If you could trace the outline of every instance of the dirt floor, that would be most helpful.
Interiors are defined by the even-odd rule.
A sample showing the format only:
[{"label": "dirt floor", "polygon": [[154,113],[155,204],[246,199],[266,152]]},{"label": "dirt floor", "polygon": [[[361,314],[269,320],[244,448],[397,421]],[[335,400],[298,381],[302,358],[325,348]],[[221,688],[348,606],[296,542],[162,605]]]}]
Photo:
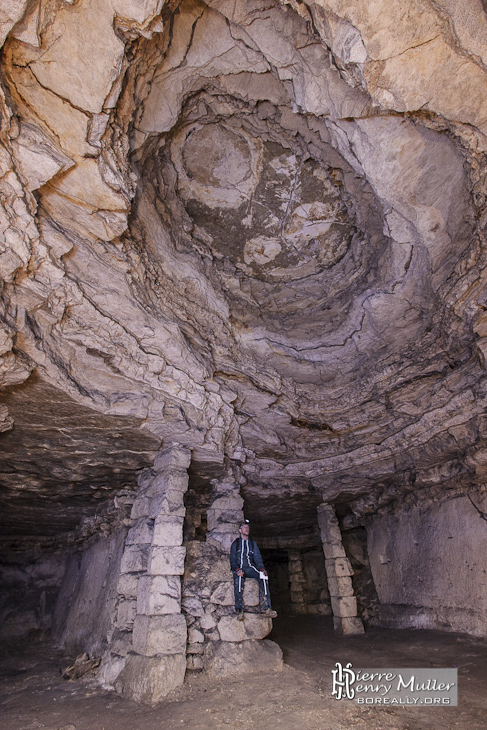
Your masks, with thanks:
[{"label": "dirt floor", "polygon": [[[191,674],[185,685],[166,701],[154,708],[137,705],[98,688],[94,677],[64,682],[59,671],[71,662],[44,643],[17,644],[3,649],[0,668],[1,704],[0,727],[4,730],[172,730],[185,727],[195,730],[221,730],[230,726],[243,730],[262,730],[274,727],[284,730],[350,730],[357,727],[366,730],[485,730],[487,726],[487,641],[463,635],[426,631],[371,630],[359,637],[337,637],[333,633],[330,619],[321,617],[278,617],[271,638],[281,646],[286,664],[283,672],[266,676],[252,676],[231,681],[209,681],[202,675]],[[334,662],[351,663],[354,668],[421,667],[457,667],[459,672],[459,707],[379,707],[361,706],[346,700],[337,701],[331,695]]]}]

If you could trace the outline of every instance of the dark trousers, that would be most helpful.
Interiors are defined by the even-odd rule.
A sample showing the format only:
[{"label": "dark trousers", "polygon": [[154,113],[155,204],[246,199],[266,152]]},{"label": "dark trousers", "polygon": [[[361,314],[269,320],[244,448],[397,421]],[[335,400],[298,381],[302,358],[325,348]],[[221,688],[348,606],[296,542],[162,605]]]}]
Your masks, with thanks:
[{"label": "dark trousers", "polygon": [[235,606],[236,611],[244,609],[243,598],[243,593],[246,577],[257,579],[259,583],[259,598],[261,606],[264,609],[271,608],[268,580],[265,581],[259,577],[259,570],[252,567],[243,567],[244,576],[239,576],[234,571],[234,584]]}]

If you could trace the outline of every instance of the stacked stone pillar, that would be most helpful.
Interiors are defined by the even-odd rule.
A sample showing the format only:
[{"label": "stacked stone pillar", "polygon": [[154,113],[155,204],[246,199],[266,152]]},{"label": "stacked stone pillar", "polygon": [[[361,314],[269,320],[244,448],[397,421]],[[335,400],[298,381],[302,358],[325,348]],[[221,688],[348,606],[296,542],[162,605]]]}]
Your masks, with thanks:
[{"label": "stacked stone pillar", "polygon": [[289,552],[289,569],[290,591],[290,607],[293,613],[299,614],[303,614],[307,613],[307,608],[305,598],[305,593],[306,579],[304,573],[301,555],[299,551],[293,550]]},{"label": "stacked stone pillar", "polygon": [[183,683],[186,669],[186,651],[187,629],[185,617],[181,614],[181,577],[184,571],[186,549],[183,545],[184,495],[188,487],[189,450],[179,446],[172,446],[163,450],[156,456],[153,469],[145,471],[139,478],[139,486],[131,514],[132,526],[128,533],[121,563],[121,573],[118,586],[119,596],[116,621],[116,630],[112,638],[111,653],[124,666],[113,683],[116,689],[133,700],[154,703]]},{"label": "stacked stone pillar", "polygon": [[206,542],[196,541],[189,542],[183,586],[183,606],[188,624],[187,668],[192,670],[204,669],[212,676],[223,676],[247,675],[255,671],[273,671],[282,669],[282,654],[278,646],[269,641],[262,641],[272,630],[272,620],[258,613],[259,596],[257,580],[246,580],[244,599],[247,608],[243,622],[237,619],[234,609],[233,575],[230,568],[229,559],[230,546],[238,534],[238,529],[243,520],[243,500],[240,494],[238,475],[231,474],[213,482],[213,492],[207,514],[207,527]]},{"label": "stacked stone pillar", "polygon": [[359,634],[364,632],[363,623],[358,615],[356,598],[354,594],[351,576],[353,575],[353,570],[344,550],[340,528],[334,507],[329,504],[323,504],[318,507],[318,520],[325,559],[325,564],[334,622],[334,629],[339,634]]}]

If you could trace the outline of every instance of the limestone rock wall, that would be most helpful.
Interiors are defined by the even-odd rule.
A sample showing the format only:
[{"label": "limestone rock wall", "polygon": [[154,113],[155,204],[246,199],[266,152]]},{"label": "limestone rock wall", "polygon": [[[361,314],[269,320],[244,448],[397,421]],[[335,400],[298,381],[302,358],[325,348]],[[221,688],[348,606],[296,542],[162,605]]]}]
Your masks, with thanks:
[{"label": "limestone rock wall", "polygon": [[379,616],[381,625],[397,628],[432,628],[467,632],[485,637],[487,578],[486,568],[487,550],[487,505],[485,493],[473,492],[446,500],[434,500],[425,496],[418,502],[411,502],[387,513],[369,519],[367,523],[368,547],[372,572],[380,603]]},{"label": "limestone rock wall", "polygon": [[107,636],[111,630],[114,610],[117,598],[117,583],[127,530],[123,527],[110,536],[102,536],[95,540],[92,545],[81,552],[74,552],[67,557],[63,579],[58,584],[60,588],[53,614],[51,635],[54,641],[72,654],[87,653],[98,658],[107,648]]}]

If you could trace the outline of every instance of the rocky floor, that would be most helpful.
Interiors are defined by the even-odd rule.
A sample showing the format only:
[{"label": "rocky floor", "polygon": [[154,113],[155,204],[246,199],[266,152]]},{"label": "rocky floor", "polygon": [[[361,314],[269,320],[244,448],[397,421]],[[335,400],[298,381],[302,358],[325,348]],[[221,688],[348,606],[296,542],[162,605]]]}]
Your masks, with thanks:
[{"label": "rocky floor", "polygon": [[[273,726],[286,730],[348,730],[355,727],[370,730],[427,730],[435,728],[480,730],[485,728],[487,664],[486,651],[487,641],[463,635],[424,631],[371,630],[362,636],[341,638],[333,634],[329,617],[279,617],[271,637],[283,648],[286,665],[283,673],[228,681],[209,681],[203,676],[192,676],[185,686],[164,703],[153,709],[128,702],[112,693],[100,691],[92,678],[69,682],[61,680],[60,669],[67,666],[70,660],[44,643],[27,643],[4,647],[0,668],[2,723],[3,730],[139,730],[172,730],[186,726],[194,730],[218,729],[231,726],[248,730],[259,730]],[[344,664],[350,661],[354,667],[440,667],[457,666],[459,671],[459,706],[454,708],[388,708],[362,707],[331,698],[331,671],[337,660]]]}]

